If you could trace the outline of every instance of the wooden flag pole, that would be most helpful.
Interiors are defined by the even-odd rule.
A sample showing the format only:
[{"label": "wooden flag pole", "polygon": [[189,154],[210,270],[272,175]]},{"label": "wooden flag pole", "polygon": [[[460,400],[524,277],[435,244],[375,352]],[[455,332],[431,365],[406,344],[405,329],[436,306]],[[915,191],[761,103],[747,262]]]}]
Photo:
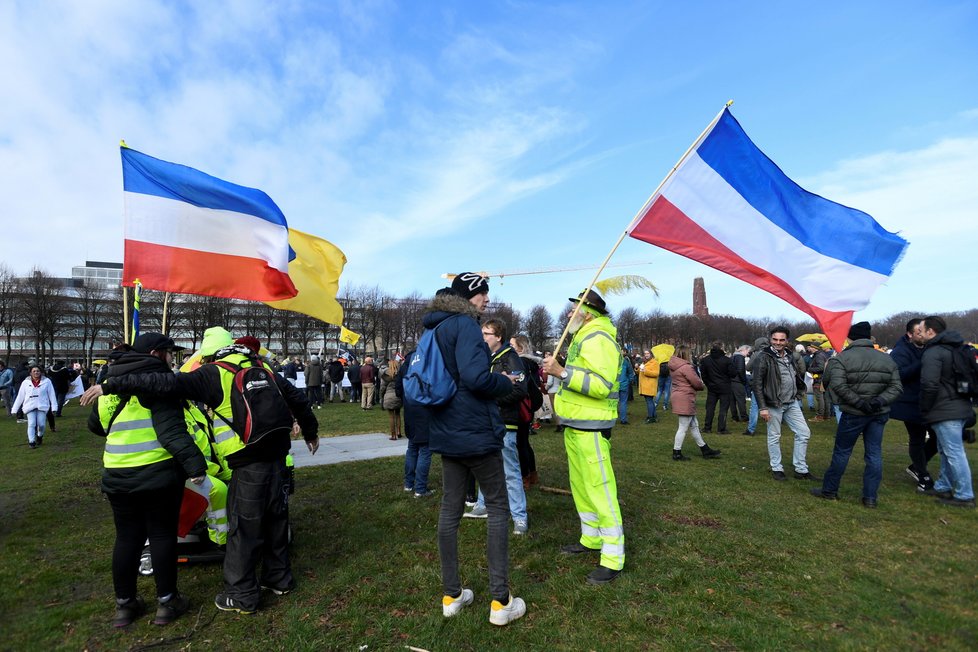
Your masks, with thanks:
[{"label": "wooden flag pole", "polygon": [[164,295],[162,313],[162,317],[161,330],[162,334],[167,335],[167,329],[168,305],[170,296],[170,292],[166,291]]},{"label": "wooden flag pole", "polygon": [[[733,100],[729,100],[724,107],[703,131],[677,162],[636,214],[626,230],[622,233],[584,291],[584,295],[591,291],[612,256],[628,234],[630,229],[646,210],[649,204],[665,184],[683,163],[690,154],[713,128],[728,108],[733,104]],[[568,333],[569,327],[580,310],[581,302],[574,303],[574,308],[564,328],[560,338],[554,350],[555,357],[562,347]]]}]

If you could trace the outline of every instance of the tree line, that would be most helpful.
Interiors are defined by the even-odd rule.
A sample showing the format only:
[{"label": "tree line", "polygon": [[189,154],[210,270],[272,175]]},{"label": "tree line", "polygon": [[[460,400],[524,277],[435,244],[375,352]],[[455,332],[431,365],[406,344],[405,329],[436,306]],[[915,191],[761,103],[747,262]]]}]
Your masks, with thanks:
[{"label": "tree line", "polygon": [[[345,326],[363,337],[356,347],[339,343],[339,327],[302,314],[275,309],[259,302],[192,295],[172,295],[146,290],[140,300],[141,332],[161,331],[166,299],[166,331],[170,336],[196,350],[207,328],[220,324],[235,333],[255,335],[269,349],[282,356],[303,356],[323,350],[328,356],[343,347],[360,356],[370,354],[384,357],[407,353],[422,334],[421,321],[431,297],[416,292],[403,298],[395,296],[376,286],[346,284],[337,298],[345,310]],[[63,358],[91,363],[92,359],[104,356],[115,342],[123,341],[123,292],[117,288],[57,278],[37,267],[21,278],[0,262],[0,334],[8,363],[14,353],[44,362]],[[637,351],[660,343],[685,344],[703,354],[713,341],[720,341],[728,352],[742,344],[751,344],[777,323],[787,325],[794,336],[819,330],[813,320],[788,320],[720,315],[699,318],[689,313],[668,314],[655,307],[644,313],[633,306],[611,315],[623,345]],[[564,325],[569,305],[556,316],[541,304],[521,311],[506,303],[493,302],[488,316],[504,319],[513,334],[526,334],[537,351],[551,351]],[[872,324],[877,342],[890,347],[903,334],[906,321],[923,313],[904,311]],[[978,341],[978,308],[943,315],[968,341]],[[131,315],[133,297],[130,291],[127,309]]]}]

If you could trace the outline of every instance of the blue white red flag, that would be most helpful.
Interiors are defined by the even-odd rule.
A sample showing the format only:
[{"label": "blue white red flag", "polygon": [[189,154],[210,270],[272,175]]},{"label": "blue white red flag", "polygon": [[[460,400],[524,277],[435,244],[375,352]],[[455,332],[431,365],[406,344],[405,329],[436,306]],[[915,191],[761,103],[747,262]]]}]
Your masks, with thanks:
[{"label": "blue white red flag", "polygon": [[297,293],[287,271],[291,255],[287,222],[281,211],[264,192],[224,181],[189,167],[160,160],[123,146],[122,155],[125,207],[125,243],[123,284],[130,285],[138,278],[146,288],[173,292],[263,301],[281,300],[294,297]]},{"label": "blue white red flag", "polygon": [[656,245],[729,274],[777,296],[813,317],[837,350],[842,349],[854,312],[864,308],[877,288],[888,279],[907,247],[907,241],[883,228],[870,215],[820,197],[799,187],[756,147],[726,108],[714,125],[705,133],[672,175],[642,209],[626,232],[632,237]]}]

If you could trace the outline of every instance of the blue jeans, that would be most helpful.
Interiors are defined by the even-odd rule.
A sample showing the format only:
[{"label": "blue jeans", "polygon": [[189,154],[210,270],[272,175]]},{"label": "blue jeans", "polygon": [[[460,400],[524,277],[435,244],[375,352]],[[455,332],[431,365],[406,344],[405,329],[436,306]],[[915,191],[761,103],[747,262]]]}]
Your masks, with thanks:
[{"label": "blue jeans", "polygon": [[647,418],[656,418],[656,396],[651,396],[643,395],[646,402],[647,412]]},{"label": "blue jeans", "polygon": [[428,479],[431,461],[431,452],[427,443],[420,445],[415,444],[413,440],[409,440],[405,458],[405,469],[404,484],[405,488],[413,489],[414,492],[422,494],[428,492]]},{"label": "blue jeans", "polygon": [[671,393],[672,377],[669,376],[663,380],[661,378],[658,385],[658,390],[657,406],[664,406],[666,410],[669,408],[669,404]]},{"label": "blue jeans", "polygon": [[[504,446],[502,450],[503,465],[505,476],[507,493],[511,516],[515,520],[527,520],[527,507],[516,441],[516,430],[507,430],[504,440]],[[480,484],[477,502],[479,508],[485,507],[485,501]]]},{"label": "blue jeans", "polygon": [[752,433],[756,432],[756,428],[757,424],[759,411],[756,398],[751,390],[748,395],[751,397],[751,406],[749,410],[749,416],[747,430]]},{"label": "blue jeans", "polygon": [[861,434],[863,436],[865,467],[863,478],[862,497],[876,499],[882,476],[882,447],[883,431],[889,414],[877,415],[854,415],[843,412],[837,429],[832,459],[829,467],[825,474],[822,489],[825,493],[837,493],[841,478],[844,473],[856,442]]},{"label": "blue jeans", "polygon": [[948,420],[931,424],[931,428],[937,433],[938,450],[941,459],[939,476],[933,487],[937,491],[953,491],[954,497],[960,500],[974,500],[971,472],[964,448],[962,436],[964,420]]},{"label": "blue jeans", "polygon": [[627,406],[629,390],[626,385],[624,388],[619,390],[618,411],[618,415],[620,423],[627,423]]},{"label": "blue jeans", "polygon": [[30,410],[26,415],[28,426],[27,431],[29,443],[35,443],[37,438],[43,438],[47,422],[47,413],[40,410]]},{"label": "blue jeans", "polygon": [[808,468],[806,459],[808,443],[811,433],[801,409],[801,401],[791,401],[790,403],[779,408],[768,407],[769,417],[767,424],[767,440],[771,471],[783,471],[780,443],[782,422],[788,425],[795,436],[793,451],[793,462],[794,470],[799,473],[808,473]]}]

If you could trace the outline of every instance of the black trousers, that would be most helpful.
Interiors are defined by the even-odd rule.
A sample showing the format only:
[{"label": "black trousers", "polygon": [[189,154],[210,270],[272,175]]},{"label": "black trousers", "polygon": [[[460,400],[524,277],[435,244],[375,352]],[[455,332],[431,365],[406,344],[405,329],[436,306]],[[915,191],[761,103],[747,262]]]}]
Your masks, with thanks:
[{"label": "black trousers", "polygon": [[522,477],[525,477],[531,473],[536,471],[535,456],[534,452],[530,444],[530,437],[531,423],[522,423],[517,426],[516,441]]},{"label": "black trousers", "polygon": [[731,409],[731,413],[734,419],[747,422],[749,415],[746,405],[746,389],[743,383],[738,381],[734,381],[731,386],[732,394]]},{"label": "black trousers", "polygon": [[[229,528],[223,570],[225,593],[250,610],[258,607],[261,585],[279,588],[294,586],[288,551],[288,471],[283,458],[272,462],[256,462],[235,468],[229,485],[227,505]],[[260,562],[262,567],[260,584],[256,571]]]},{"label": "black trousers", "polygon": [[118,600],[127,600],[137,596],[137,580],[139,561],[147,538],[149,539],[157,597],[164,597],[177,591],[177,576],[176,549],[179,512],[183,494],[183,484],[162,489],[142,492],[107,494],[113,513],[116,530],[116,537],[112,559],[112,570],[115,595]]},{"label": "black trousers", "polygon": [[[918,474],[927,474],[927,464],[937,453],[937,435],[924,424],[906,421],[904,422],[908,435],[908,451],[913,466]],[[925,437],[930,433],[930,438]]]},{"label": "black trousers", "polygon": [[704,425],[707,430],[712,430],[712,424],[717,403],[719,400],[719,413],[717,419],[717,431],[727,430],[726,417],[730,408],[731,396],[730,392],[721,394],[707,390],[706,408],[705,421]]}]

